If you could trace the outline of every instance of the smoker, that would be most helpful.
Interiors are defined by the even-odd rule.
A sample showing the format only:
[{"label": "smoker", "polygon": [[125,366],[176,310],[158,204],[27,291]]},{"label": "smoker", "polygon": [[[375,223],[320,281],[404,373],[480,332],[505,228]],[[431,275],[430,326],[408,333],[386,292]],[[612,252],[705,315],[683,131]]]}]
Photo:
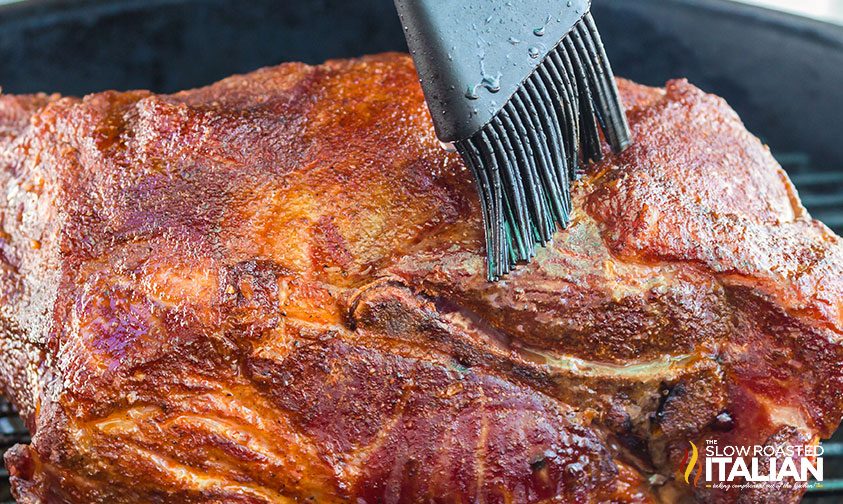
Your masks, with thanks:
[{"label": "smoker", "polygon": [[[107,89],[147,88],[161,93],[204,85],[231,74],[291,60],[317,63],[327,59],[390,51],[406,51],[404,37],[391,0],[253,0],[249,2],[230,0],[34,0],[0,7],[0,74],[5,93],[52,91],[76,95]],[[793,179],[809,212],[843,235],[843,142],[839,141],[843,96],[843,27],[722,0],[594,0],[593,10],[616,73],[648,85],[662,85],[668,78],[685,77],[701,88],[724,97],[739,113],[750,131],[766,142]],[[838,503],[843,496],[843,443],[826,442],[825,487],[806,496],[805,503]],[[6,403],[0,401],[0,452],[30,439],[22,423]],[[0,471],[0,502],[11,501],[6,472]]]}]

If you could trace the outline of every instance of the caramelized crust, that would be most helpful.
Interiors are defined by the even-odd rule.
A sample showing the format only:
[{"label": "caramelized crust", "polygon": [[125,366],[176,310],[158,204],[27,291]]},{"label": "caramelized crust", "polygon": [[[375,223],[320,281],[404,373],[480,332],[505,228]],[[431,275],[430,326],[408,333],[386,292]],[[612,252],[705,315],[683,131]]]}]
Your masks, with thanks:
[{"label": "caramelized crust", "polygon": [[6,454],[16,496],[23,503],[243,502],[398,503],[676,502],[692,495],[701,502],[797,502],[798,492],[721,491],[690,486],[674,478],[688,443],[808,444],[835,431],[843,408],[843,246],[837,236],[807,215],[782,169],[723,101],[678,80],[659,90],[620,81],[635,141],[628,151],[592,167],[574,188],[575,218],[536,259],[494,285],[484,280],[481,216],[470,176],[458,158],[437,143],[410,58],[392,54],[312,66],[286,64],[173,95],[106,92],[79,99],[54,96],[0,96],[1,240],[0,382],[28,421],[34,440]]}]

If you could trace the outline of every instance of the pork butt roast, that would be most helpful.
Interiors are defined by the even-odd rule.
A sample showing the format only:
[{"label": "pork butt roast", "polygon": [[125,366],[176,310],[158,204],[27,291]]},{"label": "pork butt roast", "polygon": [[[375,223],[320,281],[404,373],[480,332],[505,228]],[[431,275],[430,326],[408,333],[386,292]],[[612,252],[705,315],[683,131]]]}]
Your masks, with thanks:
[{"label": "pork butt roast", "polygon": [[0,96],[0,384],[33,432],[31,445],[18,445],[5,456],[19,503],[485,503],[798,502],[804,488],[710,488],[682,478],[689,442],[807,447],[834,433],[843,412],[843,243],[805,211],[784,171],[723,100],[678,80],[659,90],[620,80],[635,143],[626,151],[589,167],[573,188],[574,218],[535,259],[496,283],[486,282],[481,214],[472,178],[458,156],[444,151],[435,137],[411,58],[390,54],[316,65],[283,64],[169,96],[142,91],[97,93],[81,99],[52,95]]}]

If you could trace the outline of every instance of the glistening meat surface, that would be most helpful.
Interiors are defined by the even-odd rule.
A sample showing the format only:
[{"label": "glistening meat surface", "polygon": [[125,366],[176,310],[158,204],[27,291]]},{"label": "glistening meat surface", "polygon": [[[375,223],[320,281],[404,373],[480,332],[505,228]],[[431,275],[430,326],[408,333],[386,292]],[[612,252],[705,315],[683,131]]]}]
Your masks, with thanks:
[{"label": "glistening meat surface", "polygon": [[286,64],[173,95],[106,92],[79,99],[54,96],[0,96],[0,216],[0,328],[0,382],[35,434],[30,446],[18,446],[6,457],[17,497],[22,503],[239,502],[448,502],[675,502],[692,495],[703,502],[796,502],[802,490],[721,490],[690,486],[674,477],[690,441],[784,446],[811,444],[835,431],[843,408],[843,246],[837,236],[807,215],[782,169],[723,101],[678,80],[659,90],[621,81],[635,142],[630,149],[591,168],[574,188],[575,218],[536,259],[495,285],[484,281],[482,225],[472,180],[460,160],[438,146],[410,58],[400,54],[316,65]]}]

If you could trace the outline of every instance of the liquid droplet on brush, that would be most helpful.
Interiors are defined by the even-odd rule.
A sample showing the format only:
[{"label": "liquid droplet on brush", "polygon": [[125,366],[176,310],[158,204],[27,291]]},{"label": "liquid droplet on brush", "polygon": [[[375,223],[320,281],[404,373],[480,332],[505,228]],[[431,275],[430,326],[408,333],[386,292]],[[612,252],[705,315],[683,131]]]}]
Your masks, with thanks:
[{"label": "liquid droplet on brush", "polygon": [[540,52],[538,48],[534,46],[532,46],[528,49],[528,53],[531,58],[535,59],[539,57]]},{"label": "liquid droplet on brush", "polygon": [[496,76],[484,76],[480,84],[486,89],[492,93],[496,93],[500,91],[500,74]]},{"label": "liquid droplet on brush", "polygon": [[536,36],[540,37],[544,35],[546,30],[546,26],[549,24],[552,19],[552,16],[548,16],[545,20],[542,26],[534,28],[533,32],[535,36]]},{"label": "liquid droplet on brush", "polygon": [[465,97],[469,99],[470,100],[476,100],[480,97],[479,96],[477,92],[477,86],[468,86],[467,91],[466,89]]}]

